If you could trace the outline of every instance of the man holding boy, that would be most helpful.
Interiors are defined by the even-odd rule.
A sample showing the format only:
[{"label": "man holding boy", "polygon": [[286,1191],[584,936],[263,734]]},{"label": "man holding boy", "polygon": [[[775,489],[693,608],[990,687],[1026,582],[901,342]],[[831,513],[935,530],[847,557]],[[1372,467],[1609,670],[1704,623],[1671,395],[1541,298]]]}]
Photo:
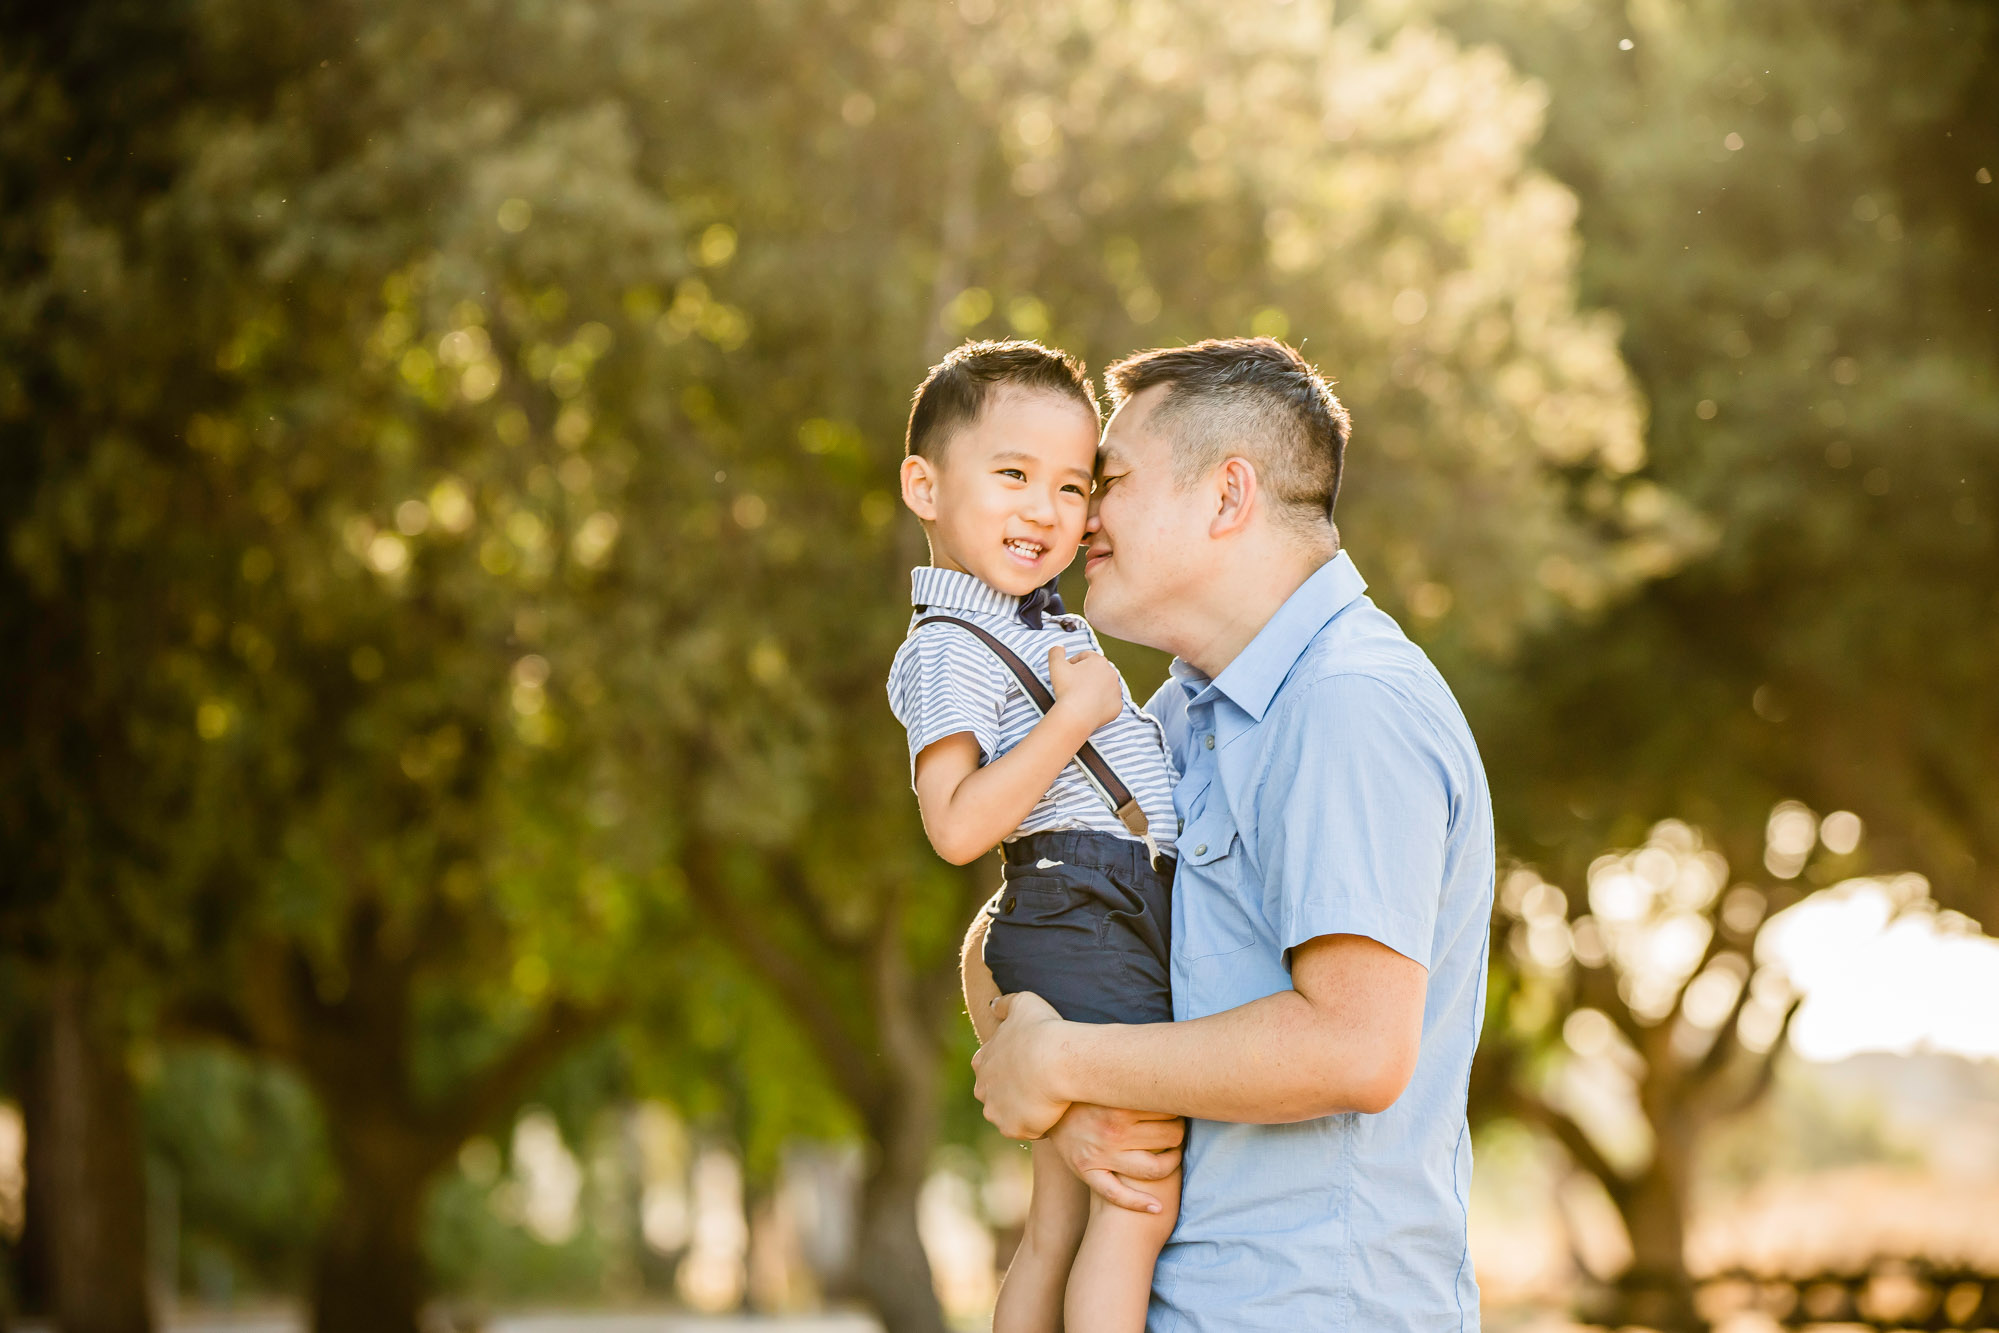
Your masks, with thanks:
[{"label": "man holding boy", "polygon": [[1113,1202],[1144,1206],[1131,1185],[1171,1171],[1172,1116],[1188,1116],[1180,1222],[1157,1266],[1149,1328],[1159,1333],[1241,1330],[1468,1330],[1480,1325],[1465,1229],[1471,1161],[1465,1099],[1482,1010],[1494,853],[1489,796],[1473,738],[1449,690],[1425,657],[1370,600],[1332,522],[1349,422],[1323,380],[1287,346],[1249,338],[1140,353],[1109,370],[1116,411],[1104,433],[1087,557],[1088,615],[1104,632],[1174,653],[1171,676],[1147,707],[1164,725],[1181,777],[1175,792],[1180,860],[1172,891],[1171,978],[1176,1023],[1068,1024],[1034,994],[997,997],[979,961],[978,922],[967,952],[967,999],[1004,1018],[975,1060],[986,1117],[1014,1138],[1049,1137],[1074,1169]]}]

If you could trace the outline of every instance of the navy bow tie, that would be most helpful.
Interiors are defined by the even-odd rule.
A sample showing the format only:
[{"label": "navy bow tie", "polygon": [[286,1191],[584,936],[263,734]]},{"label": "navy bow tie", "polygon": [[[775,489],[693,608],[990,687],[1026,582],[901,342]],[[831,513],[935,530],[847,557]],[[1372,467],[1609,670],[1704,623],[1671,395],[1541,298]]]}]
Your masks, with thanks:
[{"label": "navy bow tie", "polygon": [[1066,609],[1057,590],[1057,578],[1051,578],[1048,582],[1022,598],[1017,612],[1019,619],[1030,629],[1041,630],[1043,614],[1066,615]]}]

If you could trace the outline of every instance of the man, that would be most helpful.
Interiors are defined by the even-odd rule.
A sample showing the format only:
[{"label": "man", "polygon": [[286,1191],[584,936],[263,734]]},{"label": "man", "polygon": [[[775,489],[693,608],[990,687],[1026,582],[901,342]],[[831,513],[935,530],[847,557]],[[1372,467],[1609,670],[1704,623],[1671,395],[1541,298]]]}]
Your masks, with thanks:
[{"label": "man", "polygon": [[1115,412],[1105,431],[1087,562],[1089,616],[1105,632],[1174,653],[1171,677],[1151,701],[1181,769],[1171,947],[1174,1023],[1111,1025],[1066,1024],[1037,995],[996,996],[980,962],[979,923],[967,943],[967,996],[986,1043],[974,1062],[987,1118],[1014,1138],[1049,1137],[1076,1172],[1112,1202],[1143,1206],[1135,1190],[1171,1166],[1176,1116],[1188,1117],[1181,1219],[1158,1265],[1148,1326],[1155,1333],[1225,1330],[1465,1330],[1479,1327],[1477,1295],[1466,1244],[1470,1154],[1465,1095],[1482,1012],[1494,851],[1489,798],[1477,750],[1452,695],[1427,659],[1370,600],[1332,522],[1349,422],[1323,380],[1287,346],[1253,338],[1140,353],[1109,370]]}]

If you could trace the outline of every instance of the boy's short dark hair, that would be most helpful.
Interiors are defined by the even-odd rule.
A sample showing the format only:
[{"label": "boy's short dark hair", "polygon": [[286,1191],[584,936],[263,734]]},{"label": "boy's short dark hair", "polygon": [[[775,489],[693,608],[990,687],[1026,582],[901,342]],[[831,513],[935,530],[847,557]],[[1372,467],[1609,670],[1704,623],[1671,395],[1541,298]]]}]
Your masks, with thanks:
[{"label": "boy's short dark hair", "polygon": [[1041,391],[1071,398],[1100,420],[1100,405],[1083,363],[1069,354],[1026,340],[988,340],[963,343],[932,368],[914,393],[906,437],[906,454],[935,459],[954,432],[976,422],[995,392],[1005,388]]},{"label": "boy's short dark hair", "polygon": [[1340,485],[1351,420],[1325,380],[1294,348],[1272,338],[1218,339],[1136,353],[1107,368],[1107,386],[1114,406],[1155,385],[1168,386],[1152,420],[1172,433],[1175,476],[1183,484],[1191,482],[1234,453],[1249,458],[1281,509],[1302,528],[1331,520]]}]

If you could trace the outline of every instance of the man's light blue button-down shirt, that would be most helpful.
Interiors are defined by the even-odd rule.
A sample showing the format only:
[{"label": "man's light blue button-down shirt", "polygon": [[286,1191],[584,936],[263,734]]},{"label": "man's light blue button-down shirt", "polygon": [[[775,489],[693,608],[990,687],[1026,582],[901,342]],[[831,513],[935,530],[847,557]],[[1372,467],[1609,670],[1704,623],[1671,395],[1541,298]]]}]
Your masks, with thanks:
[{"label": "man's light blue button-down shirt", "polygon": [[1174,799],[1182,827],[1173,897],[1172,978],[1176,1019],[1198,1019],[1289,988],[1288,950],[1319,935],[1354,934],[1372,938],[1429,969],[1419,1062],[1405,1091],[1389,1110],[1273,1126],[1194,1121],[1188,1130],[1182,1214],[1157,1269],[1148,1333],[1239,1333],[1243,1330],[1477,1330],[1479,1298],[1466,1245],[1471,1158],[1465,1101],[1481,1017],[1495,856],[1489,795],[1475,743],[1452,694],[1427,658],[1364,593],[1365,583],[1344,552],[1313,574],[1213,681],[1180,661],[1147,708],[1162,721],[1181,777]]}]

